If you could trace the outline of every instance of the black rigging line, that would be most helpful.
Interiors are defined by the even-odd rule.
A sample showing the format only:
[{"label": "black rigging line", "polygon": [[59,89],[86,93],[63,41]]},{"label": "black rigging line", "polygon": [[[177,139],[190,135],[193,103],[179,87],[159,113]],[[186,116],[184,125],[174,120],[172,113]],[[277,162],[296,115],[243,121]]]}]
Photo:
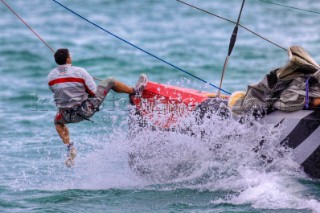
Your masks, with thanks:
[{"label": "black rigging line", "polygon": [[288,5],[286,5],[270,1],[264,0],[258,0],[265,3],[272,4],[279,6],[293,9],[302,11],[307,12],[318,14],[320,14],[320,12],[316,11],[309,10],[295,7]]},{"label": "black rigging line", "polygon": [[[193,8],[206,13],[208,14],[216,17],[229,22],[234,24],[238,24],[237,23],[233,21],[218,15],[203,9],[196,6],[190,4],[181,0],[177,0],[177,1],[186,5]],[[257,36],[266,41],[283,50],[287,52],[287,49],[279,45],[263,36],[262,36],[259,34],[250,29],[239,23],[239,25],[238,26],[244,29]]]},{"label": "black rigging line", "polygon": [[[240,20],[244,5],[245,1],[246,0],[243,0],[242,3],[241,7],[236,24],[236,26],[235,26],[231,36],[228,50],[228,54],[225,60],[225,61],[222,72],[221,76],[220,85],[219,83],[220,87],[218,88],[221,88],[224,77],[225,72],[227,69],[228,64],[229,60],[229,56],[230,57],[233,50],[234,46],[235,45],[238,31],[238,27],[240,22]],[[217,96],[218,98],[220,95],[220,89],[218,89]]]}]

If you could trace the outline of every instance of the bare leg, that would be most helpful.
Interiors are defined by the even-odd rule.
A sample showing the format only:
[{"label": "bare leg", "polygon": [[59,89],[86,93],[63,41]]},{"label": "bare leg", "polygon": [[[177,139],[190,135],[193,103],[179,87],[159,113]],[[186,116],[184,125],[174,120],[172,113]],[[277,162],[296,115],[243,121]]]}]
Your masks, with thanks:
[{"label": "bare leg", "polygon": [[115,81],[115,85],[112,88],[112,90],[116,91],[114,92],[122,93],[133,94],[134,92],[134,88],[132,87],[130,87],[123,83],[119,81]]},{"label": "bare leg", "polygon": [[58,133],[60,137],[65,145],[69,145],[70,143],[69,131],[66,125],[64,124],[56,124],[55,126]]},{"label": "bare leg", "polygon": [[66,166],[69,167],[73,166],[74,164],[74,159],[76,156],[77,155],[75,147],[70,142],[69,130],[65,124],[56,124],[55,126],[58,133],[64,144],[67,145],[68,151],[68,158],[66,161]]}]

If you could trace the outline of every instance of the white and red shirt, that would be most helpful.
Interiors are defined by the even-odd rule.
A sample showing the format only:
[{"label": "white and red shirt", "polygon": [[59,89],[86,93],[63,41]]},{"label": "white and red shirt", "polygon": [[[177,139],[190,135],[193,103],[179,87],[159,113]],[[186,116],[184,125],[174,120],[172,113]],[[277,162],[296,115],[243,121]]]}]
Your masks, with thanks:
[{"label": "white and red shirt", "polygon": [[86,70],[80,67],[76,67],[69,64],[61,65],[51,71],[48,76],[48,84],[50,88],[54,94],[54,99],[58,108],[61,109],[68,109],[76,107],[82,104],[86,100],[87,100],[89,95],[91,96],[95,96],[96,88],[97,88],[96,84],[93,79]]}]

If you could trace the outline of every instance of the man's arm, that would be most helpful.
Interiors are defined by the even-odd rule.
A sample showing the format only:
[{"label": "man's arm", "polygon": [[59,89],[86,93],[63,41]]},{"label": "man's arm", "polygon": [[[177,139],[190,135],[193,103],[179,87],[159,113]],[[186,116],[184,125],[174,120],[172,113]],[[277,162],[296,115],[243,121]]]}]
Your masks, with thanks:
[{"label": "man's arm", "polygon": [[84,69],[83,70],[84,77],[85,83],[85,85],[86,91],[89,95],[94,97],[95,95],[95,94],[97,87],[95,82],[92,76]]},{"label": "man's arm", "polygon": [[51,80],[50,74],[52,73],[49,73],[49,75],[47,77],[48,86],[50,90],[54,93],[53,89],[52,88],[49,83]]}]

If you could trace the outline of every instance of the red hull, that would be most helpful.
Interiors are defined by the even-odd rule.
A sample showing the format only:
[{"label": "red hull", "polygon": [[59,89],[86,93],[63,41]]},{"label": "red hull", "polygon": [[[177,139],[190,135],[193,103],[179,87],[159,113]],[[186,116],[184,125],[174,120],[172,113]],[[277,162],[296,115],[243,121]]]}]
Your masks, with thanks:
[{"label": "red hull", "polygon": [[[214,94],[200,91],[196,90],[167,85],[152,82],[148,81],[146,86],[141,96],[133,96],[131,99],[134,105],[136,106],[139,113],[143,118],[152,121],[152,125],[163,128],[174,128],[178,124],[178,120],[187,116],[193,111],[197,109],[201,104],[211,99],[216,95]],[[222,96],[222,98],[227,98],[226,96]]]}]

